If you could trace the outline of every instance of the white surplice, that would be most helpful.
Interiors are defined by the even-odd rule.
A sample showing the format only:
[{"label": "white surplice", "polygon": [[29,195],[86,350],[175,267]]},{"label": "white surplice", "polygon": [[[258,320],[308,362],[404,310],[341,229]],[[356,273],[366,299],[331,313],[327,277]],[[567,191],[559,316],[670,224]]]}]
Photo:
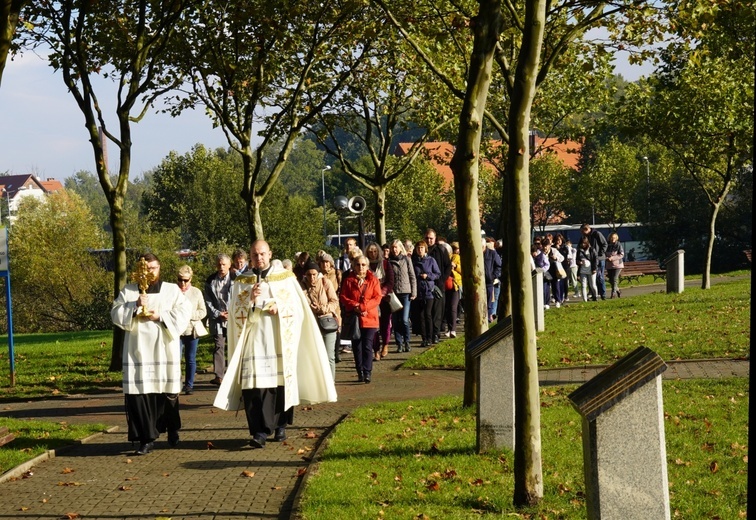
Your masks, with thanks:
[{"label": "white surplice", "polygon": [[192,304],[184,295],[176,284],[162,282],[159,293],[148,294],[149,302],[148,309],[159,312],[160,322],[134,316],[139,294],[138,286],[134,284],[125,285],[112,307],[111,316],[114,324],[126,331],[123,349],[123,393],[128,394],[138,394],[161,393],[175,394],[181,391],[181,357],[180,336],[189,324],[192,314]]},{"label": "white surplice", "polygon": [[[310,312],[306,298],[293,273],[274,264],[266,276],[260,280],[261,295],[256,299],[250,299],[254,284],[258,282],[258,276],[249,272],[239,275],[234,281],[230,297],[228,331],[229,365],[213,406],[226,410],[236,410],[243,407],[241,396],[242,389],[284,387],[286,409],[302,403],[336,402],[337,395],[324,343],[314,315]],[[275,303],[278,312],[272,315],[268,310]]]}]

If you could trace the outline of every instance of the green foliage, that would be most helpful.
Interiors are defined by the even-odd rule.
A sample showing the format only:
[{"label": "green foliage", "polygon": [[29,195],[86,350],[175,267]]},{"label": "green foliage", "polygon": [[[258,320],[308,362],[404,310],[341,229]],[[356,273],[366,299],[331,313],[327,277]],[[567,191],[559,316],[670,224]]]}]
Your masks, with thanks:
[{"label": "green foliage", "polygon": [[449,238],[453,220],[453,194],[448,193],[443,179],[425,159],[418,159],[410,167],[406,173],[396,178],[387,188],[386,205],[386,227],[392,230],[392,238],[419,240],[424,236],[425,229],[432,226],[439,235]]},{"label": "green foliage", "polygon": [[531,160],[529,167],[529,180],[531,211],[531,221],[533,228],[543,229],[546,225],[561,217],[565,217],[565,201],[569,199],[571,180],[574,171],[570,168],[566,167],[562,161],[553,153],[546,152],[542,155]]},{"label": "green foliage", "polygon": [[[513,454],[505,450],[478,455],[475,449],[475,407],[462,408],[459,396],[442,397],[430,400],[368,405],[358,409],[336,428],[320,461],[317,472],[307,482],[302,501],[302,516],[308,520],[338,518],[424,518],[475,519],[484,515],[579,519],[585,518],[585,489],[583,471],[581,420],[566,398],[573,387],[545,387],[540,391],[543,457],[544,499],[537,507],[515,509],[511,499],[513,488]],[[668,468],[671,508],[682,518],[734,518],[745,515],[746,503],[749,389],[747,379],[724,379],[711,381],[668,381],[663,385]]]},{"label": "green foliage", "polygon": [[249,241],[245,205],[240,196],[242,176],[238,158],[221,151],[210,151],[197,144],[192,151],[180,156],[174,152],[170,153],[153,172],[151,184],[142,201],[144,211],[156,230],[174,230],[179,233],[182,246],[191,249],[201,249],[213,242],[221,240],[234,244],[244,244]]},{"label": "green foliage", "polygon": [[621,142],[613,136],[608,142],[598,147],[582,169],[577,179],[578,186],[577,197],[578,203],[594,209],[596,221],[619,225],[623,223],[636,221],[638,217],[635,209],[636,193],[646,187],[645,163],[641,158],[645,155],[636,147],[631,144]]},{"label": "green foliage", "polygon": [[14,328],[19,332],[45,330],[49,331],[80,330],[90,328],[107,328],[110,324],[108,306],[112,277],[98,266],[96,259],[89,254],[87,250],[103,248],[105,236],[98,228],[89,209],[75,193],[60,192],[39,200],[29,198],[21,204],[9,240],[13,278],[12,283],[14,314]]},{"label": "green foliage", "polygon": [[286,258],[293,259],[295,252],[308,251],[312,254],[323,248],[324,240],[322,229],[322,210],[311,197],[300,195],[289,195],[281,184],[276,184],[271,191],[267,199],[267,203],[262,209],[262,218],[266,231],[266,239],[270,244],[274,258],[282,259]]}]

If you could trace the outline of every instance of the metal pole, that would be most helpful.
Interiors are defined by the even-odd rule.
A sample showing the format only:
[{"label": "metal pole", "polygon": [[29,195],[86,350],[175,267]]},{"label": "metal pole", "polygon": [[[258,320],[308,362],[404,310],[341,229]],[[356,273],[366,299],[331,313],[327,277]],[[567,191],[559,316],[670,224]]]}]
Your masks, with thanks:
[{"label": "metal pole", "polygon": [[323,227],[324,241],[328,242],[327,241],[326,204],[324,175],[324,172],[329,170],[332,168],[329,166],[327,166],[321,170],[322,193],[323,213]]},{"label": "metal pole", "polygon": [[642,157],[646,163],[647,177],[647,222],[650,222],[650,175],[649,160],[647,156]]}]

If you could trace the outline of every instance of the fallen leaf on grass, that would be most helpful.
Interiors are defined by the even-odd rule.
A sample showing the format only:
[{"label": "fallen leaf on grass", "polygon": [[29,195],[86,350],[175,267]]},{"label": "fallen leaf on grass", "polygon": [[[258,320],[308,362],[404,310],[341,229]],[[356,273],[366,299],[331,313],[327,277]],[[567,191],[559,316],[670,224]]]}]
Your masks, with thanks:
[{"label": "fallen leaf on grass", "polygon": [[243,470],[241,474],[242,477],[251,478],[255,476],[255,472],[247,470]]},{"label": "fallen leaf on grass", "polygon": [[470,484],[474,486],[478,486],[483,485],[484,482],[483,479],[478,478],[480,479],[477,479],[469,481]]},{"label": "fallen leaf on grass", "polygon": [[430,481],[426,484],[426,488],[430,491],[438,491],[440,488],[440,484],[436,481]]},{"label": "fallen leaf on grass", "polygon": [[690,466],[691,464],[690,462],[684,461],[678,458],[678,459],[675,460],[674,463],[679,466]]},{"label": "fallen leaf on grass", "polygon": [[711,473],[716,473],[718,470],[718,464],[716,461],[712,461],[709,466]]}]

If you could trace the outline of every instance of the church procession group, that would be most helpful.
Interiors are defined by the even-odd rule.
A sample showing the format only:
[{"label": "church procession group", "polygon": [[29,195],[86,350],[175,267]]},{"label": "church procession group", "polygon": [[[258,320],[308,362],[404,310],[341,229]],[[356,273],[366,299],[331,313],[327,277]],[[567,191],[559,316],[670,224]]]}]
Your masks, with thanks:
[{"label": "church procession group", "polygon": [[[398,240],[382,245],[370,242],[362,251],[354,238],[348,238],[338,259],[321,250],[312,258],[308,252],[299,253],[294,261],[274,259],[269,244],[261,239],[252,244],[248,254],[239,248],[230,256],[221,253],[216,260],[216,271],[205,280],[202,290],[192,285],[192,268],[185,264],[177,270],[176,284],[161,278],[159,259],[150,253],[143,254],[132,278],[135,283],[126,285],[114,302],[111,313],[114,324],[125,331],[123,350],[123,382],[129,441],[139,444],[136,455],[149,454],[161,433],[166,433],[169,446],[178,445],[180,428],[179,395],[193,393],[199,337],[212,334],[214,383],[219,388],[213,405],[224,410],[245,410],[252,448],[265,448],[266,442],[286,440],[286,426],[293,423],[293,406],[336,401],[335,368],[346,354],[353,357],[357,383],[371,383],[374,364],[394,352],[409,352],[411,335],[420,335],[422,348],[455,336],[461,310],[462,276],[458,243],[439,237],[429,228],[422,241]],[[579,273],[583,299],[603,297],[605,259],[622,261],[623,252],[612,249],[617,237],[610,236],[609,245],[600,233],[585,225],[578,250],[559,238],[544,237],[533,244],[532,267],[555,273],[543,286],[547,306],[552,292],[556,306],[565,300]],[[500,287],[502,243],[486,237],[482,242],[489,321],[495,321]],[[617,282],[621,264],[608,269],[613,295],[620,296]],[[549,263],[564,265],[565,278],[544,264]],[[182,351],[185,377],[182,384]]]}]

